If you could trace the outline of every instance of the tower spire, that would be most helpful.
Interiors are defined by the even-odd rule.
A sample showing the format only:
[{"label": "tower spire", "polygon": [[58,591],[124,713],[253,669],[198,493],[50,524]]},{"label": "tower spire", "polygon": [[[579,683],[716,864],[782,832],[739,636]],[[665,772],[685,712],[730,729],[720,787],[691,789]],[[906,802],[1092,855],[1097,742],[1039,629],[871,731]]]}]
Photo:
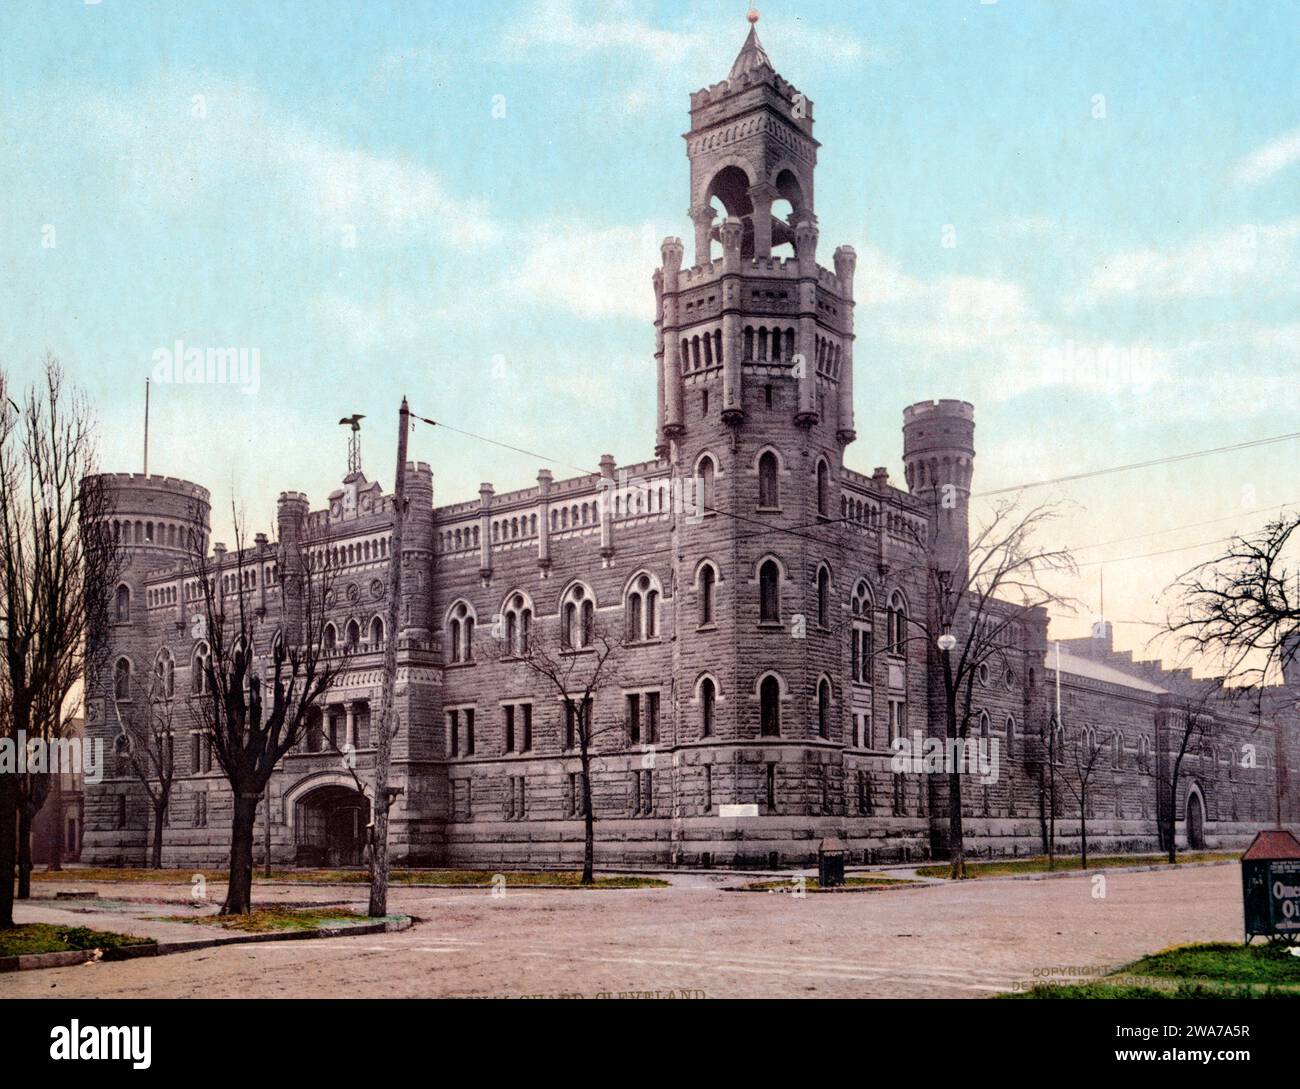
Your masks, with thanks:
[{"label": "tower spire", "polygon": [[757,9],[751,6],[747,16],[751,28],[744,44],[734,63],[728,78],[734,80],[747,72],[763,68],[775,71],[774,67],[757,35],[756,25],[760,18]]}]

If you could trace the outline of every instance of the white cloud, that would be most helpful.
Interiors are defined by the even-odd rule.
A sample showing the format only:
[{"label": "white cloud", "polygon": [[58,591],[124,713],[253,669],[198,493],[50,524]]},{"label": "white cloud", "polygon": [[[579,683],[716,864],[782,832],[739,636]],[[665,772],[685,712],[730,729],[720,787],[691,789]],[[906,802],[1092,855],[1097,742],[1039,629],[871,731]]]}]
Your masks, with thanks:
[{"label": "white cloud", "polygon": [[653,320],[654,300],[651,275],[660,261],[659,234],[652,225],[595,229],[563,224],[535,230],[526,236],[521,260],[505,279],[504,290],[515,299],[568,310],[585,320],[624,317]]},{"label": "white cloud", "polygon": [[254,87],[203,74],[167,75],[126,96],[94,96],[88,104],[73,99],[68,108],[89,110],[98,139],[117,155],[119,187],[145,192],[150,202],[191,212],[204,203],[240,207],[256,202],[265,211],[279,210],[300,220],[303,229],[339,238],[351,232],[359,245],[406,245],[418,237],[433,236],[458,245],[481,244],[499,238],[501,231],[482,201],[452,196],[438,172],[411,157],[382,156],[352,147],[332,134],[279,115]]},{"label": "white cloud", "polygon": [[1066,299],[1069,309],[1086,308],[1112,299],[1197,298],[1228,295],[1249,290],[1252,294],[1276,295],[1300,290],[1300,217],[1265,225],[1245,224],[1165,251],[1143,250],[1119,254],[1094,270],[1085,288]]},{"label": "white cloud", "polygon": [[506,48],[512,55],[525,56],[540,47],[559,47],[581,53],[609,50],[633,50],[647,54],[658,63],[671,63],[696,44],[690,34],[656,29],[635,13],[634,5],[626,2],[577,4],[572,0],[542,0],[527,5],[528,16],[513,23],[506,37]]},{"label": "white cloud", "polygon": [[[540,0],[525,7],[526,15],[511,25],[503,44],[510,59],[526,59],[536,50],[561,49],[575,53],[620,52],[652,62],[662,79],[664,67],[713,74],[714,80],[723,78],[749,30],[741,19],[690,20],[673,29],[656,28],[642,16],[645,4],[623,0]],[[782,53],[808,57],[823,65],[852,65],[886,60],[889,51],[868,45],[860,36],[842,27],[813,27],[798,19],[778,20],[760,23],[759,32],[780,43]],[[772,57],[780,72],[780,57]]]},{"label": "white cloud", "polygon": [[1281,135],[1258,148],[1240,160],[1231,174],[1235,184],[1252,187],[1264,184],[1278,173],[1300,162],[1300,127]]}]

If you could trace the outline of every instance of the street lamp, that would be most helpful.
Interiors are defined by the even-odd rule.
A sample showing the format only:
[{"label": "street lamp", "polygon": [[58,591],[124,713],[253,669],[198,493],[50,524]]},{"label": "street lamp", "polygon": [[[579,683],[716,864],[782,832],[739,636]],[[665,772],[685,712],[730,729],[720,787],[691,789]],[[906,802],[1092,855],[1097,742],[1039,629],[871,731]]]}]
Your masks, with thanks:
[{"label": "street lamp", "polygon": [[940,651],[944,653],[950,653],[955,647],[957,642],[956,637],[949,632],[945,632],[937,638],[937,646]]}]

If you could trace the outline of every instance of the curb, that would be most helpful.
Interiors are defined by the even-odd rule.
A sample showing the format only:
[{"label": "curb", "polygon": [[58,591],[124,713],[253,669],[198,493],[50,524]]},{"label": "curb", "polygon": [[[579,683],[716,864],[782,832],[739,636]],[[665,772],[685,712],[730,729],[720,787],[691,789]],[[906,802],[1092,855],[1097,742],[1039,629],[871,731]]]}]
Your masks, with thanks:
[{"label": "curb", "polygon": [[1099,867],[1091,869],[1078,869],[1019,874],[1006,874],[983,877],[967,878],[965,882],[944,878],[925,878],[917,880],[953,886],[960,885],[973,881],[985,882],[1000,881],[1034,881],[1083,876],[1091,877],[1099,874],[1118,873],[1172,872],[1186,868],[1194,868],[1237,865],[1238,860],[1218,860],[1214,861],[1194,861],[1170,865],[1166,863],[1123,867]]},{"label": "curb", "polygon": [[74,966],[98,960],[110,962],[177,954],[228,945],[372,935],[389,932],[400,932],[411,928],[416,920],[410,915],[393,919],[353,926],[322,927],[311,930],[280,932],[234,934],[213,938],[173,941],[148,941],[133,945],[101,949],[79,950],[0,957],[0,973]]}]

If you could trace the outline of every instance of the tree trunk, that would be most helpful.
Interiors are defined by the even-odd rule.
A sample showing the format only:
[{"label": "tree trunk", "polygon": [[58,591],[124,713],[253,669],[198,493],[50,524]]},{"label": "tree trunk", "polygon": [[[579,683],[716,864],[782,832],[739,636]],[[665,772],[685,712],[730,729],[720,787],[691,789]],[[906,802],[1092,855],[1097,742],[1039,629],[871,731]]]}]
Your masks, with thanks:
[{"label": "tree trunk", "polygon": [[30,898],[30,877],[32,869],[31,843],[32,813],[29,805],[20,805],[18,815],[18,878],[17,899],[26,900]]},{"label": "tree trunk", "polygon": [[63,772],[62,770],[52,775],[54,821],[55,833],[50,840],[50,854],[47,868],[49,872],[60,872],[62,868],[62,860],[64,837],[66,831],[62,786]]},{"label": "tree trunk", "polygon": [[594,885],[594,818],[590,778],[590,759],[585,743],[580,754],[584,820],[584,857],[581,884],[587,886]]},{"label": "tree trunk", "polygon": [[227,895],[220,912],[221,915],[243,915],[251,911],[251,889],[253,869],[253,847],[258,794],[235,792],[231,838],[231,847]]},{"label": "tree trunk", "polygon": [[951,866],[949,875],[953,879],[962,879],[966,877],[962,806],[961,777],[960,772],[954,771],[949,774],[949,833]]},{"label": "tree trunk", "polygon": [[1180,770],[1176,762],[1171,779],[1168,800],[1166,822],[1167,850],[1167,862],[1172,865],[1176,863],[1177,853],[1176,831],[1177,817],[1177,787]]},{"label": "tree trunk", "polygon": [[161,804],[155,806],[151,867],[158,870],[162,870],[163,830],[167,804],[164,800]]},{"label": "tree trunk", "polygon": [[[963,879],[967,876],[965,864],[964,833],[962,810],[962,788],[960,766],[949,773],[949,833],[950,879]],[[955,704],[956,692],[948,693],[947,706],[947,737],[955,740],[958,736]]]},{"label": "tree trunk", "polygon": [[1085,871],[1088,867],[1088,848],[1086,814],[1087,806],[1086,801],[1087,795],[1085,790],[1081,804],[1080,822],[1081,838],[1081,855],[1082,867]]},{"label": "tree trunk", "polygon": [[0,775],[0,929],[13,927],[14,876],[16,861],[17,833],[17,778],[12,775]]},{"label": "tree trunk", "polygon": [[1042,850],[1044,855],[1048,854],[1049,848],[1046,796],[1046,780],[1041,766],[1038,773],[1038,813]]}]

